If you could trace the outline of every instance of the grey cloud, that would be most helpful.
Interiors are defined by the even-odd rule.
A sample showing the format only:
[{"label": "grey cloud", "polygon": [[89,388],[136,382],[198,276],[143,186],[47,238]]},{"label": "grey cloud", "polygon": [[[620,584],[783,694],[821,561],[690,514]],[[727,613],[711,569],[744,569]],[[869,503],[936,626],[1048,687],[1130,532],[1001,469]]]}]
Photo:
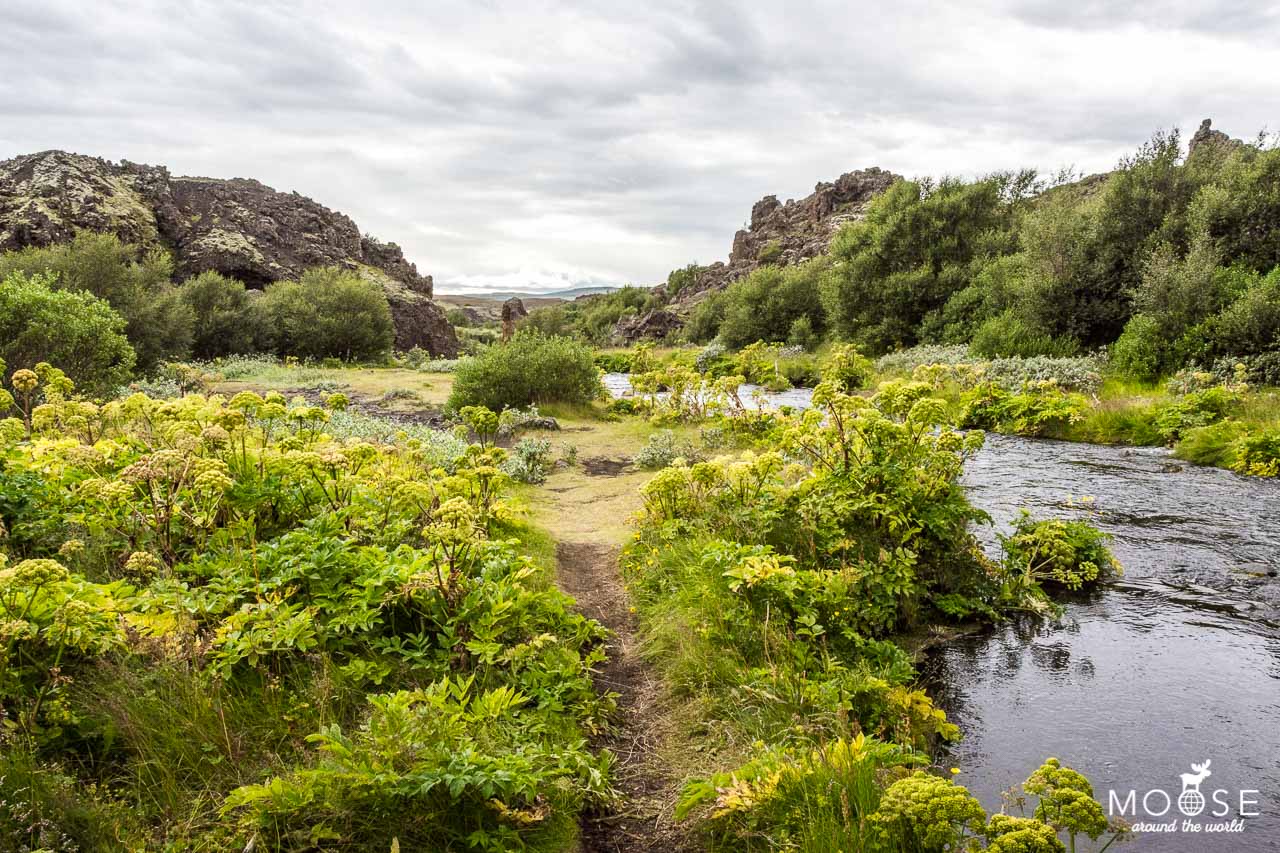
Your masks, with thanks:
[{"label": "grey cloud", "polygon": [[[766,193],[795,198],[848,169],[877,164],[907,174],[976,174],[1001,166],[1108,168],[1156,129],[1213,115],[1218,127],[1247,136],[1280,112],[1280,100],[1260,69],[1276,67],[1280,51],[1255,35],[1275,28],[1267,2],[1196,5],[1166,0],[1142,16],[1091,3],[1073,7],[1036,2],[937,5],[911,0],[894,8],[823,0],[777,7],[673,0],[645,5],[381,2],[360,12],[338,2],[167,4],[154,0],[103,2],[89,15],[73,0],[16,0],[4,15],[14,37],[0,57],[0,157],[50,147],[167,164],[178,173],[251,176],[344,211],[373,234],[395,241],[438,282],[508,281],[525,273],[538,281],[653,282],[687,261],[721,259],[754,200]],[[1110,38],[1122,26],[1135,61],[1130,63]]]},{"label": "grey cloud", "polygon": [[1280,24],[1280,11],[1270,4],[1240,0],[1228,2],[1206,3],[1195,0],[1149,0],[1143,3],[1117,3],[1106,0],[1079,0],[1067,4],[1055,0],[1023,0],[1014,4],[1012,8],[1016,16],[1031,23],[1044,26],[1090,29],[1112,28],[1126,24],[1136,24],[1155,29],[1184,30],[1252,38],[1274,37],[1276,29]]}]

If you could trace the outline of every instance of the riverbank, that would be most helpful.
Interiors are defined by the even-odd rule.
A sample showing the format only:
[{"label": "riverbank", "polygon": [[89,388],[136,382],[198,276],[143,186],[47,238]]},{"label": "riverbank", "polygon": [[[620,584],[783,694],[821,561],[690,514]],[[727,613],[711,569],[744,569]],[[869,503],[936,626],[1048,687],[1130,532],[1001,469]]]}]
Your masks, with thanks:
[{"label": "riverbank", "polygon": [[[964,355],[964,347],[923,347],[864,362],[861,368],[862,393],[869,394],[886,380],[921,381],[930,385],[932,395],[946,401],[951,424],[980,427],[990,432],[1108,445],[1169,448],[1183,461],[1264,477],[1280,476],[1280,389],[1249,384],[1243,370],[1230,374],[1185,371],[1165,382],[1144,382],[1107,374],[1106,365],[1095,357],[980,360]],[[615,378],[638,366],[659,376],[674,370],[697,370],[710,380],[735,373],[748,379],[741,396],[748,401],[758,389],[773,406],[807,407],[810,391],[821,379],[821,354],[775,347],[730,354],[712,348],[639,348],[601,352],[596,361]],[[971,400],[984,393],[1000,397],[986,402],[990,412],[977,419],[971,418]],[[630,385],[616,380],[608,386],[615,396],[629,392]]]},{"label": "riverbank", "polygon": [[[1065,612],[1055,620],[1012,620],[992,629],[930,641],[922,674],[930,695],[966,735],[957,746],[938,754],[936,768],[958,767],[957,780],[975,793],[989,811],[1000,809],[1000,792],[1031,771],[1044,755],[1055,754],[1093,779],[1099,791],[1118,785],[1157,785],[1203,751],[1218,759],[1224,783],[1258,785],[1268,799],[1280,798],[1280,783],[1265,769],[1280,763],[1264,750],[1240,746],[1266,739],[1253,725],[1274,726],[1266,701],[1275,681],[1256,681],[1274,647],[1276,588],[1268,516],[1280,514],[1271,497],[1275,483],[1180,465],[1164,449],[1112,447],[990,435],[986,447],[969,462],[963,482],[975,505],[995,517],[997,528],[978,528],[979,539],[989,548],[1019,509],[1090,520],[1115,537],[1115,550],[1128,569],[1123,580],[1065,600]],[[740,648],[699,633],[723,623],[725,602],[692,588],[683,599],[636,591],[636,583],[682,584],[686,569],[678,549],[627,549],[632,590],[624,592],[615,554],[631,531],[629,519],[641,506],[641,490],[654,476],[628,464],[658,428],[643,417],[603,418],[602,406],[586,410],[555,410],[562,426],[554,441],[577,446],[577,463],[555,469],[544,485],[518,489],[532,521],[559,543],[560,585],[616,633],[599,685],[619,692],[623,723],[607,746],[619,754],[620,806],[585,822],[582,849],[644,849],[641,839],[658,839],[662,850],[689,842],[689,825],[674,820],[681,792],[691,780],[709,779],[721,787],[758,757],[754,741],[805,743],[826,725],[810,712],[747,720],[763,682],[733,676],[716,686],[718,668],[735,660]],[[380,392],[389,412],[444,405],[451,376],[390,370],[318,376],[314,381],[339,384],[366,403]],[[1206,847],[1176,847],[1166,837],[1140,840],[1136,849],[1197,851]],[[1243,838],[1251,842],[1271,832],[1265,819],[1246,818]],[[668,423],[688,445],[702,447],[696,426]],[[1154,717],[1149,696],[1179,696]],[[418,382],[417,401],[385,390]],[[792,700],[774,686],[765,692],[785,711]],[[1178,733],[1189,728],[1196,732],[1193,745]],[[839,821],[821,830],[839,838]],[[667,560],[676,561],[649,568],[644,559]],[[708,457],[727,451],[702,448]]]}]

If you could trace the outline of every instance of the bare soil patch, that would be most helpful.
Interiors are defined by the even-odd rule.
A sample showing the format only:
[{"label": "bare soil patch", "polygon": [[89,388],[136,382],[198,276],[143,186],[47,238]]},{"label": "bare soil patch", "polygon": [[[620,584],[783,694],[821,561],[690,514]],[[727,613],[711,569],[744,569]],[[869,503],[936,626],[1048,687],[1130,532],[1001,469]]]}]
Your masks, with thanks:
[{"label": "bare soil patch", "polygon": [[600,688],[618,694],[619,718],[614,731],[597,739],[595,745],[609,749],[616,757],[615,784],[623,796],[618,806],[609,812],[584,815],[580,848],[586,853],[638,853],[642,851],[665,851],[671,853],[696,849],[681,827],[677,827],[671,819],[680,780],[671,777],[659,752],[669,718],[663,705],[661,683],[641,656],[637,627],[619,571],[617,548],[594,544],[562,542],[557,549],[559,586],[576,600],[581,613],[602,623],[612,632],[606,664],[595,679]]}]

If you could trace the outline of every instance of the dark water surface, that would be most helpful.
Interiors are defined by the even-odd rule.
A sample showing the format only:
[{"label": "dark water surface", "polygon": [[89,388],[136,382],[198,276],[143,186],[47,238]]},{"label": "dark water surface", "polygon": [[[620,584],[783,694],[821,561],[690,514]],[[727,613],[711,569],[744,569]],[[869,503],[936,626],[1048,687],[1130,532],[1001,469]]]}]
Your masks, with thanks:
[{"label": "dark water surface", "polygon": [[[924,667],[933,695],[966,734],[949,759],[963,771],[957,778],[991,809],[1000,807],[1002,790],[1023,780],[1047,756],[1055,756],[1089,776],[1104,807],[1113,789],[1123,798],[1159,788],[1176,800],[1182,789],[1179,776],[1209,758],[1211,775],[1200,785],[1206,798],[1220,788],[1233,808],[1222,818],[1212,799],[1194,823],[1219,824],[1240,817],[1239,790],[1258,790],[1240,833],[1184,833],[1176,802],[1163,818],[1139,816],[1141,820],[1180,822],[1177,833],[1147,833],[1120,849],[1162,851],[1280,851],[1280,578],[1280,483],[1181,464],[1160,450],[1106,447],[990,436],[985,449],[969,464],[965,477],[972,498],[1003,530],[1022,507],[1040,515],[1086,517],[1115,537],[1113,549],[1126,568],[1124,578],[1068,602],[1060,620],[1018,620],[936,650]],[[978,531],[987,546],[996,544],[993,528]],[[1154,811],[1162,811],[1166,801],[1158,794],[1149,799]]]},{"label": "dark water surface", "polygon": [[[976,533],[994,555],[997,535],[1024,507],[1038,516],[1084,517],[1114,536],[1113,550],[1125,567],[1124,577],[1066,602],[1061,619],[1018,619],[936,649],[921,668],[932,695],[966,734],[947,760],[962,770],[958,777],[990,810],[1000,809],[1002,791],[1021,782],[1050,755],[1088,775],[1105,809],[1113,789],[1123,801],[1133,789],[1137,800],[1157,788],[1175,801],[1163,817],[1137,815],[1137,820],[1178,823],[1178,832],[1147,833],[1110,850],[1249,853],[1280,850],[1280,539],[1280,482],[1182,464],[1163,450],[1107,447],[989,435],[984,449],[968,465],[964,479],[973,502],[991,515],[995,524]],[[1243,831],[1228,833],[1184,832],[1176,800],[1182,790],[1179,777],[1207,759],[1211,774],[1199,788],[1209,802],[1193,823],[1220,825],[1240,818]],[[810,392],[798,389],[771,403],[805,407]],[[630,392],[627,376],[605,377],[614,395]],[[1224,817],[1211,795],[1219,789],[1232,808]],[[1243,807],[1260,815],[1241,817],[1240,790],[1256,802]],[[1156,813],[1166,806],[1161,794],[1148,799]]]}]

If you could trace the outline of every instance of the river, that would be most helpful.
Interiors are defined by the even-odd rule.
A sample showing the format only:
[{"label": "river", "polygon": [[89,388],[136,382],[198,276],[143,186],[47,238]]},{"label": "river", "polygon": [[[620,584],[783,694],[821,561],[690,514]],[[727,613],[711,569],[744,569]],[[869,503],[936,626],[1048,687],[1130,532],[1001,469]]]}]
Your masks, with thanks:
[{"label": "river", "polygon": [[[1176,802],[1163,817],[1139,815],[1142,821],[1179,823],[1178,832],[1143,834],[1124,849],[1162,851],[1259,851],[1280,849],[1280,579],[1280,483],[1179,463],[1162,450],[1109,447],[989,435],[985,448],[968,464],[964,478],[972,499],[1003,529],[1022,507],[1038,515],[1086,517],[1114,537],[1113,551],[1125,567],[1124,577],[1064,602],[1064,616],[1054,620],[1021,619],[940,647],[923,668],[934,697],[966,734],[949,759],[962,770],[958,778],[990,808],[999,807],[1001,790],[1025,778],[1045,756],[1056,756],[1088,776],[1105,807],[1113,790],[1122,802],[1135,790],[1135,802],[1147,795],[1152,813],[1164,810],[1166,795]],[[1211,835],[1183,832],[1176,800],[1182,789],[1179,777],[1207,759],[1211,775],[1199,787],[1209,801],[1193,822],[1206,828],[1240,818],[1243,832]],[[1242,809],[1259,815],[1241,817],[1240,791],[1256,791]],[[993,528],[977,531],[989,548],[996,544]],[[1221,818],[1210,794],[1231,805]],[[1092,509],[1079,508],[1079,497],[1092,496]]]},{"label": "river", "polygon": [[[1121,804],[1134,792],[1130,820],[1177,825],[1176,832],[1146,832],[1122,847],[1125,851],[1280,851],[1280,521],[1280,482],[1182,464],[1160,449],[1110,447],[989,435],[985,446],[968,464],[963,478],[973,502],[991,515],[995,524],[974,531],[992,554],[998,549],[997,535],[1023,507],[1038,516],[1085,517],[1114,537],[1113,550],[1124,566],[1124,576],[1061,602],[1065,613],[1058,619],[1015,619],[935,648],[921,668],[931,693],[965,735],[946,760],[962,770],[957,777],[992,811],[1001,808],[1001,792],[1026,778],[1047,756],[1055,756],[1089,777],[1105,809],[1114,791]],[[1191,818],[1179,810],[1180,777],[1208,759],[1209,774],[1198,787],[1207,803]],[[807,405],[807,391],[795,390],[773,404]],[[615,396],[629,390],[615,374],[608,384]],[[1199,802],[1183,802],[1192,813]],[[1187,819],[1201,830],[1188,832]]]}]

